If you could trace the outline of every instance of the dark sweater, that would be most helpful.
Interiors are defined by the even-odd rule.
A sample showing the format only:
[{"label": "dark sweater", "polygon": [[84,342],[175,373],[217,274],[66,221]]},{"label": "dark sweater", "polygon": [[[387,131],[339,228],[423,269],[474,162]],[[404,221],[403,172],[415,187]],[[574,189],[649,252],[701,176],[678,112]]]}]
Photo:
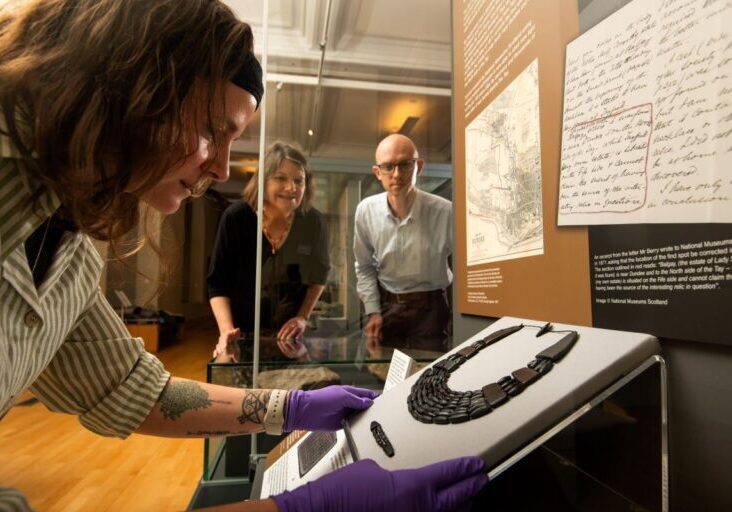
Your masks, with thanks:
[{"label": "dark sweater", "polygon": [[[283,246],[274,254],[268,240],[263,236],[261,329],[278,330],[284,322],[296,315],[302,303],[309,284],[325,284],[330,266],[325,222],[320,212],[312,208],[307,213],[296,212],[290,232]],[[237,201],[224,211],[220,224],[207,278],[209,297],[224,296],[230,299],[234,326],[241,329],[242,334],[253,331],[254,321],[255,277],[257,221],[256,213],[245,201]]]}]

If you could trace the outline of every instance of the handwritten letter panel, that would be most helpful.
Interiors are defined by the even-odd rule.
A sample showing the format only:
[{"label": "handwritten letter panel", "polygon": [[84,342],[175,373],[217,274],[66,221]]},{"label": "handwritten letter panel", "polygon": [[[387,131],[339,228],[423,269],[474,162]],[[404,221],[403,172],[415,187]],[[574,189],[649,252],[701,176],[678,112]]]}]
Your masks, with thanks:
[{"label": "handwritten letter panel", "polygon": [[566,59],[565,93],[558,223],[562,225],[602,224],[732,222],[732,3],[728,0],[635,0],[568,45]]}]

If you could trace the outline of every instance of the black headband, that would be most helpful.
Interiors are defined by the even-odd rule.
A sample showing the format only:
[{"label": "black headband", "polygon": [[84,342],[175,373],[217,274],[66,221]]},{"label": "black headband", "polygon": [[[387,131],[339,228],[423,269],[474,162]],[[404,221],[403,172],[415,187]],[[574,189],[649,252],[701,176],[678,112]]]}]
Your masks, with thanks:
[{"label": "black headband", "polygon": [[264,92],[262,77],[262,69],[260,64],[253,53],[249,52],[247,56],[242,64],[235,72],[231,80],[232,83],[252,94],[256,100],[258,109]]}]

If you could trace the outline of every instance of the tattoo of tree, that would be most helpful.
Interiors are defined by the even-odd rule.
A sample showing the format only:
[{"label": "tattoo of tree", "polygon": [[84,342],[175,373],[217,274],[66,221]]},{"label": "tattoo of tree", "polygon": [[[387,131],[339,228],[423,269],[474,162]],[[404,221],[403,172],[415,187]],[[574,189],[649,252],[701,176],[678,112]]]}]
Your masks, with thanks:
[{"label": "tattoo of tree", "polygon": [[257,424],[262,424],[266,413],[266,409],[270,396],[270,391],[250,391],[245,396],[242,402],[242,414],[237,419],[241,425],[247,422]]},{"label": "tattoo of tree", "polygon": [[161,394],[160,399],[160,406],[164,419],[178,420],[183,413],[190,410],[203,409],[210,407],[213,403],[209,398],[208,394],[198,383],[187,381],[170,381]]}]

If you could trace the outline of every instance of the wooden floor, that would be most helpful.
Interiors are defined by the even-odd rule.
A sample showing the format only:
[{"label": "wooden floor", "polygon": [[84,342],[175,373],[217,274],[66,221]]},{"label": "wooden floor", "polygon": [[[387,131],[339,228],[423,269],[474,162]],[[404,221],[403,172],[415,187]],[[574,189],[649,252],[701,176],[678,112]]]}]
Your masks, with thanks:
[{"label": "wooden floor", "polygon": [[[74,417],[51,413],[40,402],[33,405],[14,407],[0,423],[0,487],[13,487],[22,491],[36,511],[178,511],[186,508],[201,476],[203,465],[203,441],[170,439],[133,435],[124,441],[97,436],[83,428]],[[204,381],[206,374],[206,365],[216,341],[216,332],[209,329],[190,329],[182,340],[156,354],[173,375]]]}]

